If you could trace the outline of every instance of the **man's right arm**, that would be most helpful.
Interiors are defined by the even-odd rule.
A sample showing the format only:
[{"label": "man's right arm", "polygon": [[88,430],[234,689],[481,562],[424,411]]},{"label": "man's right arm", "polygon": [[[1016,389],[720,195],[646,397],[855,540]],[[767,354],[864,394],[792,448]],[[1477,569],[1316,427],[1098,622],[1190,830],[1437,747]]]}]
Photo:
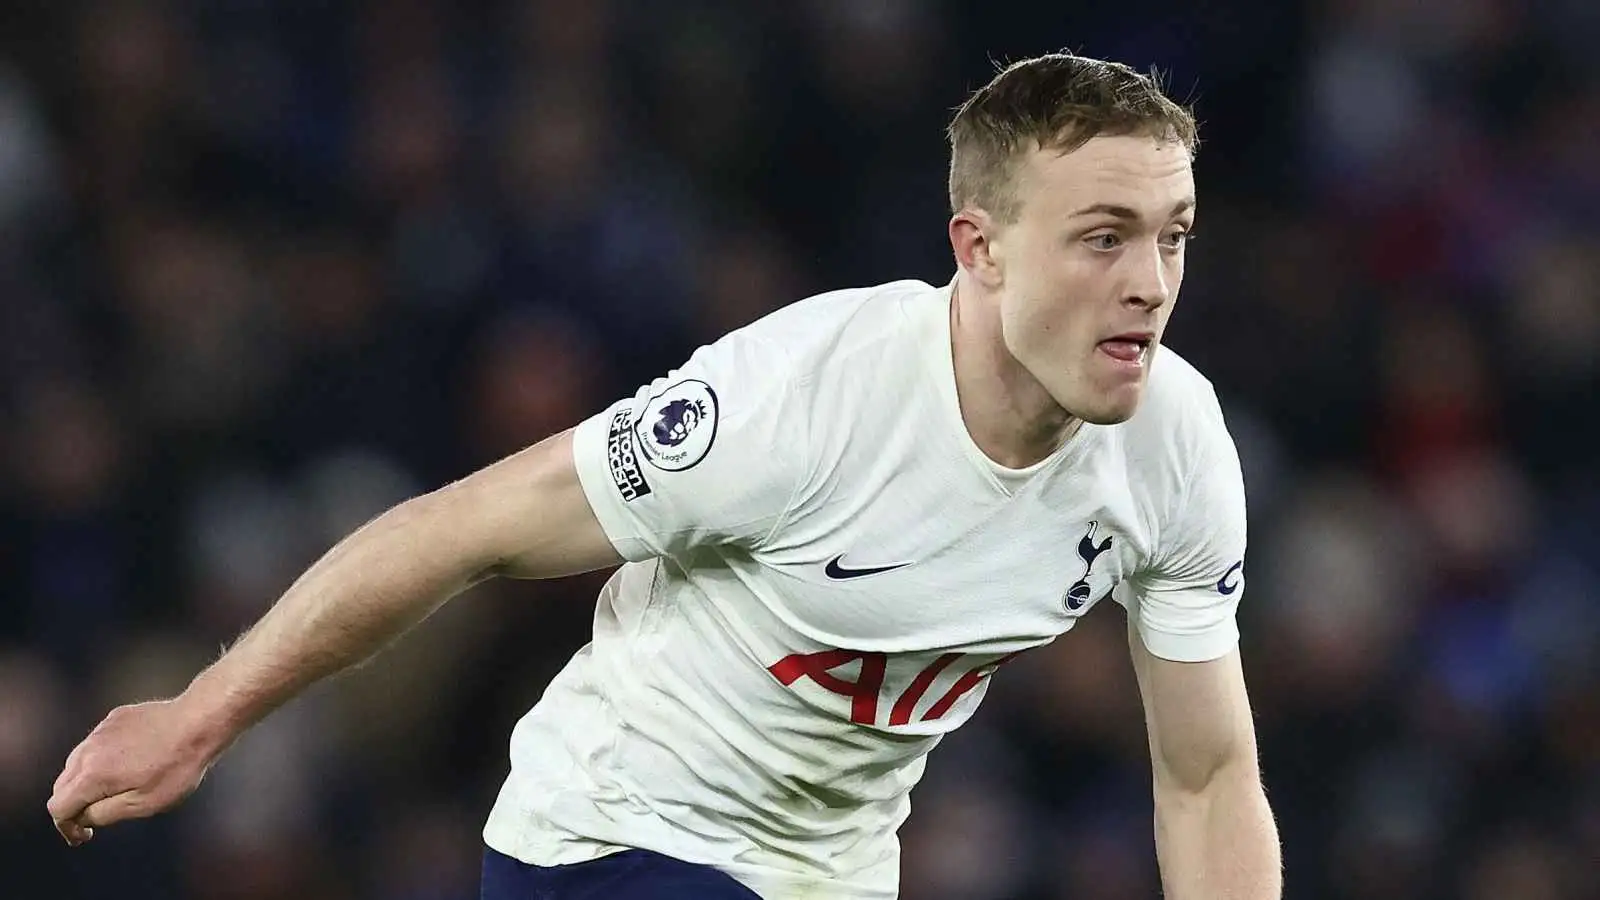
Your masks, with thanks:
[{"label": "man's right arm", "polygon": [[186,798],[215,759],[247,729],[316,681],[366,660],[467,587],[493,576],[548,578],[595,570],[623,562],[589,505],[573,462],[573,433],[569,430],[487,467],[462,480],[396,506],[348,536],[308,569],[255,625],[176,699],[117,708],[70,754],[47,807],[66,840],[76,845],[92,836],[92,828],[157,813]]},{"label": "man's right arm", "polygon": [[495,575],[534,578],[558,577],[620,564],[621,560],[591,511],[575,472],[570,429],[449,485],[396,506],[347,537],[310,568],[248,633],[185,692],[208,719],[234,732],[243,731],[311,683],[364,660],[468,587]]}]

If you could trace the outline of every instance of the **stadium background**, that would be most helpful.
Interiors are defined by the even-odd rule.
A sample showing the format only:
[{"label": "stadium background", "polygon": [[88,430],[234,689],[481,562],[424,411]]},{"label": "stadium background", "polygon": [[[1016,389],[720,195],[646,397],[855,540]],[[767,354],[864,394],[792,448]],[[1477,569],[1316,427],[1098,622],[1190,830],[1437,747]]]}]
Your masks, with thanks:
[{"label": "stadium background", "polygon": [[[288,708],[237,746],[180,812],[65,849],[43,808],[64,753],[112,704],[172,694],[332,542],[375,512],[569,425],[729,328],[818,289],[911,277],[948,279],[941,128],[951,108],[1005,60],[1063,47],[1163,69],[1203,119],[1199,237],[1169,343],[1215,379],[1245,460],[1252,510],[1251,586],[1241,615],[1268,785],[1285,838],[1289,898],[1543,900],[1600,896],[1600,462],[1600,226],[1598,5],[1588,0],[1054,3],[464,0],[8,2],[0,32],[0,707],[0,896],[135,900],[468,900],[474,896],[480,822],[504,772],[508,728],[586,633],[598,577],[479,587],[378,662]],[[1056,648],[1004,671],[975,722],[936,752],[904,837],[907,900],[1104,900],[1156,896],[1142,728],[1117,613],[1108,606]]]}]

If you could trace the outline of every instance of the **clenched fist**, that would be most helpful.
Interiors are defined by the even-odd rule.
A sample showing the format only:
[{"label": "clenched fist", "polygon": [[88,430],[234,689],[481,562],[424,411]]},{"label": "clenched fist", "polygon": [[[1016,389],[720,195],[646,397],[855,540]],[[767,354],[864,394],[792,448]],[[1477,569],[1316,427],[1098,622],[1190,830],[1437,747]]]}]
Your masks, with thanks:
[{"label": "clenched fist", "polygon": [[95,827],[151,816],[170,808],[192,793],[221,749],[219,742],[207,736],[207,730],[181,699],[143,703],[115,708],[70,754],[55,784],[47,807],[60,834],[74,847],[92,838]]}]

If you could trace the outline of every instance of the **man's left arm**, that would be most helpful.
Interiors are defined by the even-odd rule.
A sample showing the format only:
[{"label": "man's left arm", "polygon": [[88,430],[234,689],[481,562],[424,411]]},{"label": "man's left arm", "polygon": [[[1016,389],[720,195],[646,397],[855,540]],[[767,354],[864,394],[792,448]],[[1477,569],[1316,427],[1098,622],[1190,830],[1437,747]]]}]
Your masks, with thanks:
[{"label": "man's left arm", "polygon": [[1166,897],[1176,900],[1277,900],[1281,895],[1281,855],[1276,828],[1262,787],[1254,726],[1240,660],[1236,611],[1244,593],[1247,526],[1245,487],[1239,457],[1214,392],[1209,391],[1184,408],[1189,417],[1173,435],[1174,460],[1186,475],[1170,486],[1178,498],[1160,528],[1159,546],[1150,568],[1128,585],[1122,600],[1128,610],[1130,649],[1143,702],[1153,763],[1156,843]]},{"label": "man's left arm", "polygon": [[1130,618],[1130,646],[1145,712],[1153,766],[1156,848],[1166,896],[1172,900],[1278,900],[1282,892],[1281,857],[1277,830],[1260,778],[1256,740],[1238,649],[1206,662],[1175,662],[1151,654]]}]

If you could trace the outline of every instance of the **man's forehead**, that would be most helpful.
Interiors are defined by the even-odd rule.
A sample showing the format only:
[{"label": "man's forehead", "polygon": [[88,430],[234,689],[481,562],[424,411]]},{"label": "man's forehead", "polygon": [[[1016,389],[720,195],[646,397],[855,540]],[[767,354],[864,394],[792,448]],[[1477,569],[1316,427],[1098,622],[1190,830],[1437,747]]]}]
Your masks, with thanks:
[{"label": "man's forehead", "polygon": [[1022,171],[1027,201],[1039,200],[1053,214],[1097,207],[1114,207],[1153,216],[1167,216],[1174,208],[1194,206],[1195,190],[1189,151],[1182,143],[1158,141],[1152,138],[1126,136],[1096,137],[1068,153],[1046,150],[1031,152]]}]

